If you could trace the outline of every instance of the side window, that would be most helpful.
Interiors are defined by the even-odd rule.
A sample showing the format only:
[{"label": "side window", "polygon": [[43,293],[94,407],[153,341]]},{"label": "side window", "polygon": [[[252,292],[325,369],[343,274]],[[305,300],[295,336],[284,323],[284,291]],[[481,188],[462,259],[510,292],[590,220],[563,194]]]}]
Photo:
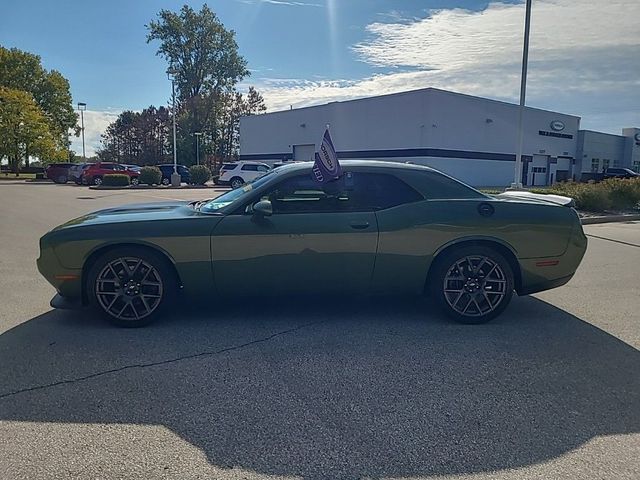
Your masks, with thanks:
[{"label": "side window", "polygon": [[112,170],[114,169],[112,164],[105,164],[101,166],[103,170],[104,169],[107,170]]},{"label": "side window", "polygon": [[346,172],[341,178],[324,184],[319,184],[309,175],[302,175],[286,179],[273,190],[261,198],[271,200],[274,213],[344,212],[354,211],[372,211],[384,209],[403,204],[423,200],[421,195],[395,176],[388,174],[381,174],[353,172]]},{"label": "side window", "polygon": [[241,170],[244,171],[258,171],[258,165],[246,164],[242,166]]},{"label": "side window", "polygon": [[267,166],[263,165],[258,165],[257,168],[258,171],[261,172],[268,172],[270,170]]}]

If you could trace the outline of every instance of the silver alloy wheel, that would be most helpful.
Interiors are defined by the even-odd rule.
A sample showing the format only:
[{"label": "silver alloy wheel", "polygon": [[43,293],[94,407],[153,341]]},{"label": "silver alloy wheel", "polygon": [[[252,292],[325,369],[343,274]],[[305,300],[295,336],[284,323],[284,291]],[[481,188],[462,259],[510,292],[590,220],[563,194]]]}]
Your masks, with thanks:
[{"label": "silver alloy wheel", "polygon": [[244,183],[241,179],[235,178],[237,179],[233,179],[231,183],[231,187],[234,189],[240,188],[243,184]]},{"label": "silver alloy wheel", "polygon": [[131,185],[132,185],[136,186],[139,185],[139,178],[137,177],[135,177],[131,179]]},{"label": "silver alloy wheel", "polygon": [[102,178],[98,177],[95,177],[93,180],[93,184],[96,185],[101,185],[102,183]]},{"label": "silver alloy wheel", "polygon": [[122,257],[110,261],[98,274],[95,285],[95,295],[98,302],[104,311],[115,318],[121,320],[139,320],[148,316],[155,311],[160,304],[163,296],[163,284],[162,279],[157,269],[147,262],[139,258],[133,257]]},{"label": "silver alloy wheel", "polygon": [[485,315],[495,310],[500,304],[507,293],[507,281],[506,276],[499,264],[487,256],[479,255],[472,255],[458,259],[448,270],[444,280],[444,295],[447,302],[452,309],[463,316],[476,317]]},{"label": "silver alloy wheel", "polygon": [[165,185],[166,186],[170,184],[170,179],[165,177],[161,181],[162,185]]}]

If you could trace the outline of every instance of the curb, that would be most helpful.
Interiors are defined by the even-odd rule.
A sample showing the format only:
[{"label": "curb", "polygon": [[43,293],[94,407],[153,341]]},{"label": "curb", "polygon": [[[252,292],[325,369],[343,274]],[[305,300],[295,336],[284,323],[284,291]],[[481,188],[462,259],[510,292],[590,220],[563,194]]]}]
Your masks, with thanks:
[{"label": "curb", "polygon": [[216,185],[186,185],[178,187],[162,186],[149,186],[145,185],[139,186],[116,186],[92,185],[87,187],[92,190],[162,190],[170,191],[175,190],[191,190],[214,189],[225,189],[228,187],[224,187]]},{"label": "curb", "polygon": [[631,221],[640,221],[640,214],[628,214],[626,215],[611,215],[607,216],[587,217],[581,219],[581,223],[584,225],[598,224],[607,223],[622,222]]}]

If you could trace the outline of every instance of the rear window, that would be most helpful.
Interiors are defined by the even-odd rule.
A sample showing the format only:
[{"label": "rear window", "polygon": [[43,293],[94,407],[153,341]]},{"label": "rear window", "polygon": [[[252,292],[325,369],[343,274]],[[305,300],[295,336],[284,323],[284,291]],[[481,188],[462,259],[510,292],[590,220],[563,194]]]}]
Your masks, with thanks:
[{"label": "rear window", "polygon": [[232,170],[236,168],[237,166],[237,164],[233,163],[225,163],[221,166],[221,170]]}]

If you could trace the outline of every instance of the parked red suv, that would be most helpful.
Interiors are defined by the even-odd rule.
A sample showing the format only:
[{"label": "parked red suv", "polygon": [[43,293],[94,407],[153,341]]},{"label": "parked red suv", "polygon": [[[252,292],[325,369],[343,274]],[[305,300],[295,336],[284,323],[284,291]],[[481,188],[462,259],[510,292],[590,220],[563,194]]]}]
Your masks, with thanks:
[{"label": "parked red suv", "polygon": [[98,163],[92,164],[82,171],[82,183],[92,185],[101,185],[102,183],[103,176],[109,174],[124,174],[129,176],[132,185],[137,185],[139,181],[138,177],[140,172],[128,168],[120,164],[108,162],[100,162]]},{"label": "parked red suv", "polygon": [[67,183],[69,176],[69,168],[75,164],[71,163],[52,163],[47,166],[45,170],[45,176],[56,183]]}]

